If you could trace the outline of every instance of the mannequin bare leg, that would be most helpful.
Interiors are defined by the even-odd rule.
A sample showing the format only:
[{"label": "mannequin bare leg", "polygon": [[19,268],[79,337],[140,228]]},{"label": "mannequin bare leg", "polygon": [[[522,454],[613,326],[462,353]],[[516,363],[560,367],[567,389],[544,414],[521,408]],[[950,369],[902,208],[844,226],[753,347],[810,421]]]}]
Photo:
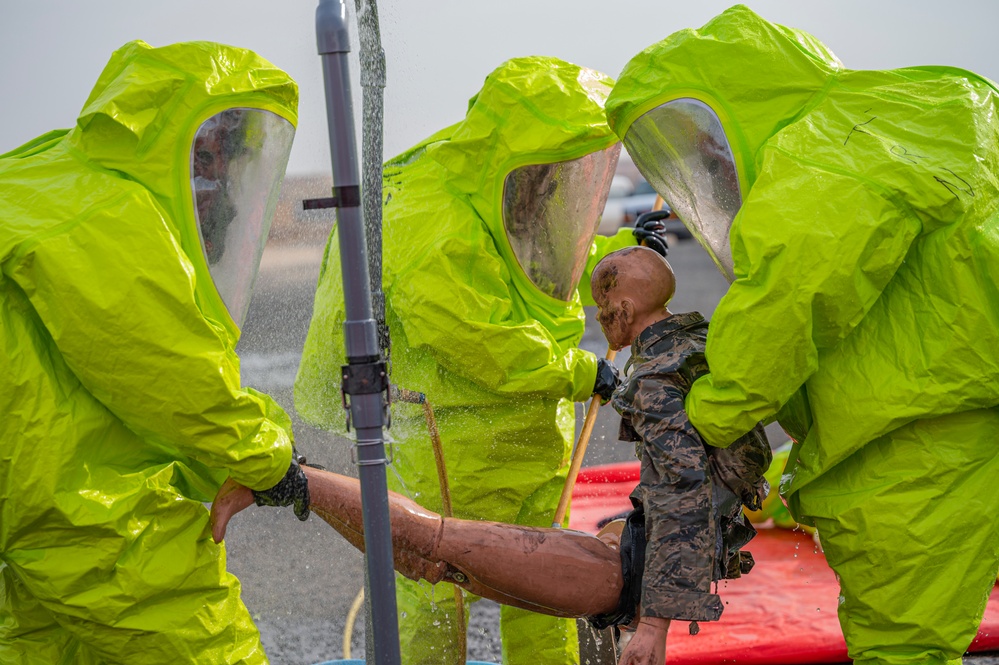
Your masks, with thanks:
[{"label": "mannequin bare leg", "polygon": [[[624,582],[614,533],[603,539],[571,530],[525,527],[491,522],[446,518],[425,509],[406,497],[390,492],[389,499],[395,568],[409,579],[426,579],[432,583],[447,581],[496,602],[555,616],[568,617],[594,616],[611,612],[617,608]],[[363,549],[363,527],[359,481],[355,479],[304,466],[310,485],[311,509],[359,549]]]}]

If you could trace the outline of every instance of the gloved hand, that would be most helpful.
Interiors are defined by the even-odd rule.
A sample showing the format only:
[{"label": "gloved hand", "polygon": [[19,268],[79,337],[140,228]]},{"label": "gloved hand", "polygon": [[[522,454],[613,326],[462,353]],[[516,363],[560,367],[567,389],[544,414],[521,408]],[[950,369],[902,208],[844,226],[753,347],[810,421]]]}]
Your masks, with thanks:
[{"label": "gloved hand", "polygon": [[295,513],[299,520],[305,521],[309,515],[310,498],[308,481],[301,467],[306,463],[306,458],[293,449],[291,465],[283,478],[274,486],[266,490],[252,492],[255,504],[259,506],[284,506],[293,505]]},{"label": "gloved hand", "polygon": [[604,402],[608,402],[616,388],[619,386],[621,381],[619,371],[611,362],[604,358],[599,358],[598,360],[596,377],[593,394],[598,395]]},{"label": "gloved hand", "polygon": [[665,226],[661,221],[670,216],[671,212],[667,210],[645,212],[638,216],[633,233],[638,240],[638,244],[651,248],[665,258],[668,253],[668,244],[666,238]]}]

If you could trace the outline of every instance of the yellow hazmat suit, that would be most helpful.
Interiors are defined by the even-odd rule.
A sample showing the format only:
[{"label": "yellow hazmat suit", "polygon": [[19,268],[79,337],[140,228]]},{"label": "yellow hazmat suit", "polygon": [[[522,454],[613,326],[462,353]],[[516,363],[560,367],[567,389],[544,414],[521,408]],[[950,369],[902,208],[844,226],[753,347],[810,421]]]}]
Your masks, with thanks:
[{"label": "yellow hazmat suit", "polygon": [[733,283],[714,313],[706,350],[712,372],[695,383],[685,403],[693,423],[708,443],[725,447],[758,421],[776,417],[797,442],[781,485],[795,518],[817,526],[827,558],[841,579],[840,617],[851,655],[856,663],[958,662],[974,635],[999,565],[999,494],[994,490],[999,468],[999,195],[999,93],[993,83],[969,71],[937,66],[881,71],[849,71],[812,35],[764,21],[745,6],[733,7],[698,30],[684,30],[646,49],[628,64],[607,104],[609,120],[646,176],[714,257]]},{"label": "yellow hazmat suit", "polygon": [[[603,102],[613,81],[600,73],[552,58],[513,59],[494,71],[470,103],[466,118],[386,163],[384,171],[384,278],[387,318],[392,338],[392,383],[425,393],[435,409],[446,458],[455,516],[550,527],[567,471],[574,430],[574,401],[586,401],[594,390],[598,361],[594,354],[577,348],[584,329],[583,303],[576,288],[581,279],[588,285],[588,268],[606,253],[637,242],[628,228],[612,238],[594,237],[621,147],[603,119]],[[330,429],[343,427],[338,368],[344,361],[343,324],[345,317],[338,251],[334,237],[327,251],[296,387],[296,407],[306,420]],[[398,579],[402,651],[406,663],[454,663],[454,604],[450,590]],[[423,413],[417,406],[395,403],[391,433],[396,442],[390,485],[428,508],[441,511],[437,474]],[[576,663],[578,656],[575,623],[503,606],[500,619],[505,664]]]},{"label": "yellow hazmat suit", "polygon": [[292,449],[290,420],[269,397],[241,388],[235,345],[295,131],[298,87],[285,73],[249,51],[210,43],[192,43],[156,48],[134,41],[114,52],[73,129],[52,132],[0,158],[0,516],[0,663],[265,663],[259,636],[239,595],[239,582],[226,572],[224,547],[212,543],[205,506],[227,475],[255,490],[278,484],[289,467]]}]

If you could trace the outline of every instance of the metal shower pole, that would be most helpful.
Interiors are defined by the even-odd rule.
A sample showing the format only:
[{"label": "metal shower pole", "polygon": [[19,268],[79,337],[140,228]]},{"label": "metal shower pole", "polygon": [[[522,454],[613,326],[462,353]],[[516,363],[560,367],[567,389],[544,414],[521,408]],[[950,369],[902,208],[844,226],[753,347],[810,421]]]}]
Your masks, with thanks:
[{"label": "metal shower pole", "polygon": [[376,323],[373,318],[364,223],[361,204],[348,59],[350,48],[344,0],[320,0],[316,13],[317,50],[322,58],[334,186],[332,199],[322,200],[309,207],[336,207],[338,236],[346,312],[345,333],[347,364],[343,366],[341,376],[344,405],[349,408],[348,422],[356,431],[356,463],[359,467],[365,536],[366,580],[370,600],[367,630],[374,648],[374,662],[378,665],[396,665],[401,661],[386,477],[387,461],[382,429],[386,424],[388,377],[386,364],[380,352]]}]

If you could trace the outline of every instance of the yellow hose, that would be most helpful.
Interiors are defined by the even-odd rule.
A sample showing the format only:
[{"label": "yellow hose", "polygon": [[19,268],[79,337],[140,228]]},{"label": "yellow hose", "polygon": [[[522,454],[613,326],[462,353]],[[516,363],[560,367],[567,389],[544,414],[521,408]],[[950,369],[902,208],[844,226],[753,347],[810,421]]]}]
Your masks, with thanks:
[{"label": "yellow hose", "polygon": [[363,604],[365,595],[363,585],[354,600],[349,610],[346,620],[342,646],[342,650],[344,659],[351,659],[351,646],[353,629],[356,619],[358,613]]}]

